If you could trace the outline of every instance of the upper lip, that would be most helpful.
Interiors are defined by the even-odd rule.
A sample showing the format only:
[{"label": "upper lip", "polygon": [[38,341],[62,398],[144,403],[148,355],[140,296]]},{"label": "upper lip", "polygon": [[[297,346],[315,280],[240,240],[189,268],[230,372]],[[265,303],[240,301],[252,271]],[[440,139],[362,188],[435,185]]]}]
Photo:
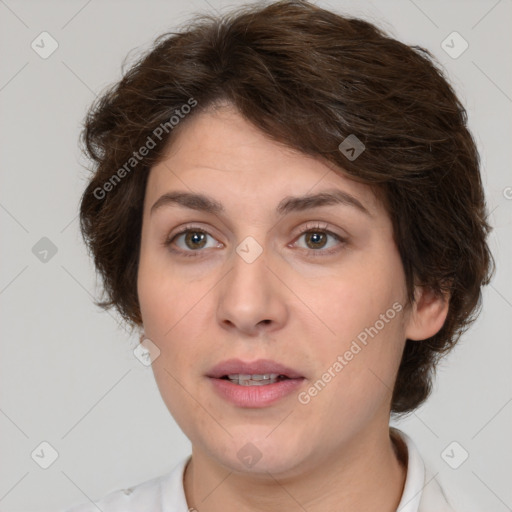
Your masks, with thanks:
[{"label": "upper lip", "polygon": [[246,362],[239,359],[230,359],[219,363],[212,368],[207,375],[208,377],[217,378],[221,378],[227,375],[238,374],[248,374],[252,375],[257,374],[261,375],[266,374],[275,374],[284,375],[289,378],[299,378],[303,377],[300,373],[290,368],[275,361],[266,359],[259,359],[252,362]]}]

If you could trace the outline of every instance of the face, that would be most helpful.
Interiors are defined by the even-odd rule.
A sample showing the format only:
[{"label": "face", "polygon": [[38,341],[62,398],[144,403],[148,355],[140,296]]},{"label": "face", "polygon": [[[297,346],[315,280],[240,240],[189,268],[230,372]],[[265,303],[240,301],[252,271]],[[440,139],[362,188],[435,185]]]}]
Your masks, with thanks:
[{"label": "face", "polygon": [[[244,471],[291,474],[337,456],[357,439],[387,427],[392,388],[406,337],[405,278],[388,214],[369,188],[316,159],[273,142],[229,107],[188,118],[162,161],[151,169],[145,195],[138,281],[138,293],[145,334],[161,351],[152,366],[158,387],[169,410],[197,451],[228,468]],[[224,374],[243,374],[246,370],[253,378],[248,386],[220,378]],[[290,378],[263,385],[267,373],[285,374]],[[177,193],[206,195],[214,205],[196,198],[177,197]],[[231,358],[253,366],[218,367]],[[260,365],[264,359],[286,367]]]}]

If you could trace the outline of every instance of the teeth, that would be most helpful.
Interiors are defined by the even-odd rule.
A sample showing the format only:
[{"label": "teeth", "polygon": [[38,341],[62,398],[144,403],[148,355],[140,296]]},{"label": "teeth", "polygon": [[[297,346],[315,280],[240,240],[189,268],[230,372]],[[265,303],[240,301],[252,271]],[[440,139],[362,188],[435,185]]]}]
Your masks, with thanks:
[{"label": "teeth", "polygon": [[269,374],[232,374],[228,375],[228,379],[232,382],[236,384],[248,386],[254,385],[258,386],[265,385],[277,382],[279,379],[280,374],[274,373]]}]

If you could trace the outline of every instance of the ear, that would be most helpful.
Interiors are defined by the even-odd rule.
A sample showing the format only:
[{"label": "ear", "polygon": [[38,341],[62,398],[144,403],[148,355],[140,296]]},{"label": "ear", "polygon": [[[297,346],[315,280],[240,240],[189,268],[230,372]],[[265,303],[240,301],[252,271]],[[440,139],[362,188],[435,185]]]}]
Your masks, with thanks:
[{"label": "ear", "polygon": [[434,336],[442,327],[446,319],[449,308],[450,297],[448,293],[442,296],[437,295],[429,288],[416,286],[415,291],[415,300],[406,327],[405,334],[407,339],[416,340],[423,340]]}]

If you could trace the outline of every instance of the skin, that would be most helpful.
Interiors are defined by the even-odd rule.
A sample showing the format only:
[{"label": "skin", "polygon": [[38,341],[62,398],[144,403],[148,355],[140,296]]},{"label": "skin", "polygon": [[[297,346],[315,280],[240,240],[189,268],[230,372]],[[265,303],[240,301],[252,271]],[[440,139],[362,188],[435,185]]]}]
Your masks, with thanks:
[{"label": "skin", "polygon": [[[183,122],[162,161],[151,169],[145,195],[138,281],[138,292],[145,335],[162,351],[152,365],[158,388],[171,414],[192,443],[192,458],[185,471],[184,486],[188,505],[201,512],[303,510],[310,512],[371,510],[396,511],[404,487],[406,471],[397,458],[389,433],[391,392],[406,338],[421,340],[430,337],[441,328],[448,310],[447,302],[418,287],[414,306],[401,310],[308,404],[299,403],[296,392],[265,408],[239,408],[218,396],[206,374],[216,363],[234,357],[250,362],[260,358],[273,359],[299,371],[305,378],[301,391],[307,390],[343,354],[361,331],[372,325],[396,302],[406,306],[405,276],[387,212],[368,186],[354,182],[328,164],[272,141],[229,106],[197,114]],[[285,197],[316,193],[333,187],[357,197],[371,215],[347,205],[331,205],[278,216],[274,208]],[[173,190],[209,194],[225,206],[225,214],[213,214],[170,204],[149,212],[159,196]],[[254,238],[264,251],[253,263],[247,263],[235,250],[248,235]],[[164,242],[188,224],[209,232],[205,242],[187,241],[183,234],[166,246]],[[237,452],[250,441],[263,456],[249,468],[238,459]],[[299,232],[317,223],[347,241],[341,242],[321,229],[309,230],[321,236],[319,242]]]}]

